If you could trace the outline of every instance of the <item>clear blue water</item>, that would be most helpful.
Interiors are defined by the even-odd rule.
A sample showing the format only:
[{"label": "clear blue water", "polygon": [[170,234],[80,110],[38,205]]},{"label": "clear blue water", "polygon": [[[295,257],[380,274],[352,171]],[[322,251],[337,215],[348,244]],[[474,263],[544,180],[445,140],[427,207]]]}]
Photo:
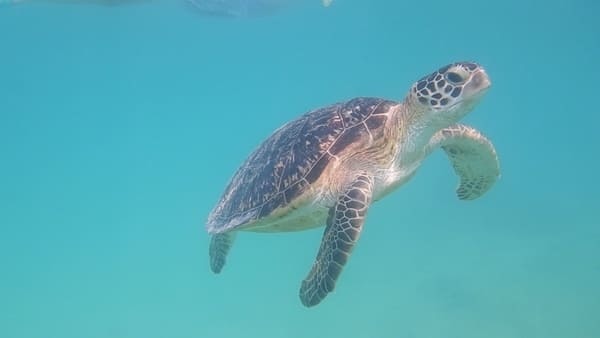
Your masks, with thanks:
[{"label": "clear blue water", "polygon": [[[599,2],[592,0],[552,1],[516,0],[487,2],[479,0],[381,1],[336,0],[329,9],[309,0],[264,17],[231,19],[202,16],[176,1],[151,2],[125,6],[81,6],[43,2],[0,7],[0,314],[0,336],[8,338],[52,338],[321,337],[384,338],[549,337],[600,338],[600,241],[598,157],[600,111],[598,105],[600,45]],[[364,233],[333,294],[317,307],[304,309],[296,294],[318,248],[322,229],[290,234],[241,234],[221,275],[209,271],[204,221],[234,170],[251,150],[275,128],[307,110],[362,95],[402,99],[414,80],[447,63],[467,59],[483,64],[494,85],[478,108],[464,120],[492,138],[500,157],[503,177],[485,197],[469,203],[455,199],[456,178],[442,152],[433,153],[410,183],[372,207]]]}]

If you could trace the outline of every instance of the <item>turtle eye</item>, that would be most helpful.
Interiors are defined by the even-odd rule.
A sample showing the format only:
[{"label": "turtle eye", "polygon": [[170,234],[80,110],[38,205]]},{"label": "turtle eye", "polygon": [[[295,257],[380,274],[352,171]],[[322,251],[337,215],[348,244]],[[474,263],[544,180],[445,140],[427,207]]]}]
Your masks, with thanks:
[{"label": "turtle eye", "polygon": [[455,72],[450,72],[446,73],[446,80],[453,84],[462,84],[460,83],[464,82],[464,78],[459,74]]}]

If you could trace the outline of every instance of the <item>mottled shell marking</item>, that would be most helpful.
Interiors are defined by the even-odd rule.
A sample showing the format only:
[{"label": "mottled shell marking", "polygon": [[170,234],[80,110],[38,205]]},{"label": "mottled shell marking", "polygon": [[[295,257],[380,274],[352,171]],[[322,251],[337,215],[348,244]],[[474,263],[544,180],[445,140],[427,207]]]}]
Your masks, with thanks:
[{"label": "mottled shell marking", "polygon": [[212,232],[220,232],[249,223],[269,215],[278,208],[284,207],[304,193],[311,184],[317,181],[331,161],[346,148],[362,138],[373,137],[373,132],[383,127],[390,108],[396,102],[375,98],[356,98],[351,100],[309,112],[279,128],[255,150],[233,176],[221,199],[209,216],[207,224],[208,230]]}]

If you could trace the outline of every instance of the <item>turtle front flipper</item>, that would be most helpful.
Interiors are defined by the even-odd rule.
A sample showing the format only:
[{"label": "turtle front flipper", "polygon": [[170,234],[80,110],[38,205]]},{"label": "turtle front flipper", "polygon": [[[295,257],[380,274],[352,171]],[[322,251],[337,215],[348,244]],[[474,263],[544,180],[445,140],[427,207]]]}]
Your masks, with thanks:
[{"label": "turtle front flipper", "polygon": [[350,185],[343,195],[341,195],[336,203],[329,211],[329,215],[320,247],[315,261],[310,272],[302,284],[300,290],[300,298],[304,306],[310,307],[319,304],[328,294],[334,290],[335,284],[354,247],[360,236],[368,209],[372,199],[373,179],[366,175],[359,175]]},{"label": "turtle front flipper", "polygon": [[236,232],[229,232],[225,233],[217,234],[212,236],[209,248],[210,265],[211,269],[214,273],[220,273],[226,262],[226,258],[229,251],[233,243],[236,236]]},{"label": "turtle front flipper", "polygon": [[431,150],[440,146],[445,152],[450,160],[455,172],[460,177],[460,183],[456,191],[458,198],[462,200],[472,200],[478,198],[488,191],[496,181],[500,175],[500,170],[498,158],[493,145],[487,138],[478,131],[468,126],[457,124],[441,130],[434,135],[429,145]]}]

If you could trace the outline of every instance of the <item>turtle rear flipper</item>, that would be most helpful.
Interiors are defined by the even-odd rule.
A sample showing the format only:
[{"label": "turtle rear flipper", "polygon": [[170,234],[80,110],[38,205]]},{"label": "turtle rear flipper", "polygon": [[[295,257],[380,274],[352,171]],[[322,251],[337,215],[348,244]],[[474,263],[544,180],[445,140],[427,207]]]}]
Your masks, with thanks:
[{"label": "turtle rear flipper", "polygon": [[211,270],[215,273],[220,273],[226,262],[227,255],[232,246],[236,236],[236,232],[228,232],[226,233],[217,234],[212,236],[209,249],[210,264]]},{"label": "turtle rear flipper", "polygon": [[360,236],[368,208],[371,202],[373,182],[372,178],[366,175],[360,175],[356,179],[330,210],[327,224],[316,259],[308,276],[302,283],[300,290],[300,298],[304,306],[310,307],[318,304],[335,288],[335,284],[353,249]]}]

